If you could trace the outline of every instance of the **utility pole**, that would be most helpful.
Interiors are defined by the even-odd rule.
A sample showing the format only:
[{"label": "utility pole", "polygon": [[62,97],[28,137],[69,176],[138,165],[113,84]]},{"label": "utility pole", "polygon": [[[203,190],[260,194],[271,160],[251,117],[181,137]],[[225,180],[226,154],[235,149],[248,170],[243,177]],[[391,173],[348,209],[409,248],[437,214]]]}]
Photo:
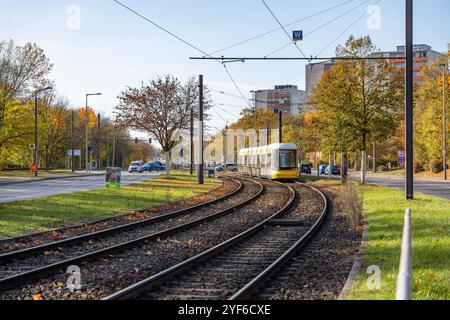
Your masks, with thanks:
[{"label": "utility pole", "polygon": [[48,87],[46,88],[40,89],[35,92],[35,100],[34,121],[34,141],[35,139],[34,146],[34,154],[35,170],[35,174],[34,172],[35,177],[38,177],[38,171],[39,167],[38,158],[38,94],[41,92],[54,89],[52,87]]},{"label": "utility pole", "polygon": [[283,142],[283,115],[282,111],[279,111],[278,115],[280,116],[278,117],[279,123],[279,143],[282,144]]},{"label": "utility pole", "polygon": [[114,130],[113,143],[113,152],[112,163],[112,167],[116,167],[116,148],[117,140],[116,133]]},{"label": "utility pole", "polygon": [[413,0],[406,0],[406,44],[405,48],[406,62],[405,74],[406,90],[405,100],[406,120],[406,199],[410,200],[414,199],[414,177],[413,162],[414,158],[413,141],[414,136],[413,135]]},{"label": "utility pole", "polygon": [[39,167],[38,162],[38,96],[36,92],[35,99],[35,119],[34,128],[34,138],[35,142],[34,149],[34,154],[35,172],[35,177],[38,177],[38,171]]},{"label": "utility pole", "polygon": [[89,171],[89,116],[88,101],[88,97],[89,95],[87,93],[86,98],[86,107],[85,112],[86,110],[85,123],[86,128],[85,147],[85,158],[86,166],[85,166],[87,174]]},{"label": "utility pole", "polygon": [[225,152],[224,156],[225,168],[225,172],[228,172],[228,140],[228,125],[226,125],[225,130]]},{"label": "utility pole", "polygon": [[448,180],[447,169],[447,118],[446,97],[446,71],[447,65],[445,64],[440,64],[443,68],[443,147],[444,177],[444,181]]},{"label": "utility pole", "polygon": [[267,145],[270,145],[270,139],[269,126],[270,125],[266,124],[266,139]]},{"label": "utility pole", "polygon": [[97,142],[98,146],[97,147],[98,159],[97,170],[100,171],[101,169],[101,116],[99,113],[97,119],[98,125],[98,137]]},{"label": "utility pole", "polygon": [[193,107],[191,107],[190,114],[190,175],[193,175],[194,171],[194,157],[195,159],[194,152],[194,112]]},{"label": "utility pole", "polygon": [[110,134],[108,131],[107,140],[106,161],[106,166],[109,167],[110,167]]},{"label": "utility pole", "polygon": [[204,134],[203,130],[204,130],[203,122],[204,114],[203,115],[204,109],[203,111],[204,105],[204,96],[203,75],[200,75],[199,78],[199,143],[198,150],[199,154],[198,177],[198,183],[201,185],[205,184],[204,183],[204,163],[203,146]]},{"label": "utility pole", "polygon": [[94,93],[92,94],[86,94],[86,114],[85,121],[86,131],[85,144],[86,151],[85,149],[86,155],[86,172],[89,172],[89,113],[88,100],[89,96],[99,96],[103,94],[99,93]]},{"label": "utility pole", "polygon": [[73,174],[75,171],[74,163],[75,164],[74,158],[75,154],[74,149],[74,111],[72,108],[71,117],[71,170]]},{"label": "utility pole", "polygon": [[376,164],[377,158],[376,151],[377,153],[376,139],[374,136],[373,143],[373,172],[376,173],[377,171]]}]

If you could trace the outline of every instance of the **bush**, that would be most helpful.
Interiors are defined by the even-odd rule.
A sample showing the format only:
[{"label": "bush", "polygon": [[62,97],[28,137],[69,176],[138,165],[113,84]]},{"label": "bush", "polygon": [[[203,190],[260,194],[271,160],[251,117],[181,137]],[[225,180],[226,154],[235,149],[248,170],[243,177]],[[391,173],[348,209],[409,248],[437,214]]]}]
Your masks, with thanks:
[{"label": "bush", "polygon": [[415,173],[419,173],[425,171],[424,168],[424,164],[421,162],[414,160],[414,171]]},{"label": "bush", "polygon": [[358,227],[362,225],[364,218],[363,211],[364,213],[364,208],[362,190],[363,189],[354,183],[349,183],[342,187],[341,191],[338,195],[336,201],[336,206],[338,206],[341,212],[346,215],[349,219],[353,226]]},{"label": "bush", "polygon": [[378,166],[377,169],[378,172],[385,172],[386,170],[386,166]]},{"label": "bush", "polygon": [[429,164],[430,171],[435,174],[437,174],[441,172],[443,172],[443,163],[437,160],[434,160],[434,159],[430,161]]}]

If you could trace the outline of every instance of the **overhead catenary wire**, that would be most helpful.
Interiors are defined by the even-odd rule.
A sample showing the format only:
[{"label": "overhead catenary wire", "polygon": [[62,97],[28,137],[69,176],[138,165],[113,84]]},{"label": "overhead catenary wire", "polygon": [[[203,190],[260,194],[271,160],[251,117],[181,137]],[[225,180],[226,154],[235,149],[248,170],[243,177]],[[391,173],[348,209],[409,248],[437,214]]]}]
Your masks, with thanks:
[{"label": "overhead catenary wire", "polygon": [[[223,95],[226,95],[231,97],[240,98],[240,96],[230,93],[218,90],[211,89],[211,91],[219,93]],[[270,102],[261,100],[253,99],[249,99],[249,101],[266,104],[268,105],[277,104],[277,102]],[[299,104],[293,103],[289,104],[292,105],[290,106]],[[254,109],[253,106],[252,109]]]},{"label": "overhead catenary wire", "polygon": [[[197,51],[201,53],[205,56],[211,57],[212,56],[205,51],[196,46],[177,35],[153,21],[136,11],[121,2],[117,0],[111,0],[114,2],[147,22],[151,24],[157,28],[165,32],[180,41]],[[244,99],[251,108],[251,106],[249,102],[242,93],[242,92],[232,74],[227,68],[225,64],[223,64],[219,59],[214,59],[219,63],[223,65],[227,75],[233,83],[240,95],[242,99]]]},{"label": "overhead catenary wire", "polygon": [[261,1],[273,17],[280,26],[286,35],[291,41],[301,54],[302,56],[306,58],[306,56],[304,53],[293,39],[289,34],[286,29],[281,23],[277,17],[271,9],[264,0],[261,0]]},{"label": "overhead catenary wire", "polygon": [[216,106],[212,106],[214,107],[212,108],[217,115],[224,123],[228,124],[229,122],[229,120],[224,118],[220,113],[221,112],[218,112],[216,108],[217,108]]},{"label": "overhead catenary wire", "polygon": [[[249,42],[256,40],[265,36],[281,30],[281,26],[277,28],[273,29],[247,39],[233,44],[219,50],[210,53],[210,55],[214,55],[221,52],[231,49]],[[299,19],[292,22],[283,26],[286,28],[299,23],[320,15],[324,13],[328,12],[345,5],[351,2],[353,2],[356,0],[347,0],[345,1],[333,6],[317,12],[305,17]]]},{"label": "overhead catenary wire", "polygon": [[[317,54],[317,56],[321,55],[324,52],[330,47],[342,36],[347,32],[363,18],[365,17],[366,13],[365,11],[363,14],[358,17],[342,32],[335,38],[325,47]],[[380,3],[379,2],[382,0],[378,0],[372,4],[376,5]]]},{"label": "overhead catenary wire", "polygon": [[[362,6],[370,2],[372,0],[366,0],[356,6],[351,8],[345,12],[337,16],[323,24],[317,27],[304,35],[306,37],[320,30],[334,22],[345,16],[358,9]],[[265,57],[269,57],[277,53],[290,46],[292,42],[293,41],[291,41],[274,51],[266,55]]]}]

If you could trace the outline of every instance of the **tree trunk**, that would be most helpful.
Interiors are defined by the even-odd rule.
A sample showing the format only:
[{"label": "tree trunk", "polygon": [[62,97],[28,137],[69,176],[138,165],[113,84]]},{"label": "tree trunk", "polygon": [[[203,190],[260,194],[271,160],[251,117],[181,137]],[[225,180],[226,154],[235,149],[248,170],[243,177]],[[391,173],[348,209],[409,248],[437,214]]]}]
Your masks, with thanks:
[{"label": "tree trunk", "polygon": [[333,158],[333,154],[330,154],[329,157],[329,179],[332,179],[333,177],[332,172]]},{"label": "tree trunk", "polygon": [[171,178],[170,171],[171,161],[170,157],[170,153],[169,151],[165,151],[166,168],[166,179],[170,179]]},{"label": "tree trunk", "polygon": [[366,184],[366,180],[367,164],[367,154],[366,150],[363,150],[362,153],[362,157],[361,162],[362,166],[361,173],[361,182],[362,184]]},{"label": "tree trunk", "polygon": [[348,180],[348,157],[347,153],[342,153],[341,168],[341,183],[343,184],[347,184]]}]

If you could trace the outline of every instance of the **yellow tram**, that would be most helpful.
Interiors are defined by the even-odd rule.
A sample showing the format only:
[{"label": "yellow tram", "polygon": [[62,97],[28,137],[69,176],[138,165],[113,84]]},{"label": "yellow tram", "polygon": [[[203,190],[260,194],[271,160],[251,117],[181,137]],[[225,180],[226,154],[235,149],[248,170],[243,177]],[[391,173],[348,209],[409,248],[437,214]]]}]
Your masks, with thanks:
[{"label": "yellow tram", "polygon": [[274,180],[295,180],[298,178],[299,174],[297,163],[297,148],[295,144],[274,144],[270,145],[240,150],[238,158],[239,170],[240,173],[251,176]]}]

